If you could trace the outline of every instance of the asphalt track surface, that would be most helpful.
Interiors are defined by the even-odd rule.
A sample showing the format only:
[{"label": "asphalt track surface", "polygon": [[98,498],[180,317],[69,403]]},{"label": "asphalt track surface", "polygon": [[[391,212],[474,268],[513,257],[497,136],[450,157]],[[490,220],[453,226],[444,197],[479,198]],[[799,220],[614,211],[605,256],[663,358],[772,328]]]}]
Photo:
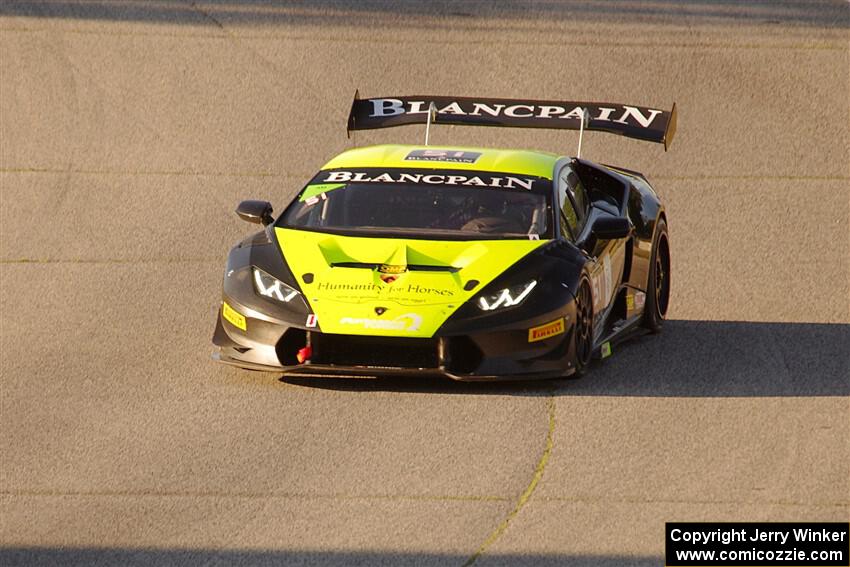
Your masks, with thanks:
[{"label": "asphalt track surface", "polygon": [[[850,10],[848,2],[736,2],[442,3],[337,2],[1,1],[0,6],[0,350],[0,565],[146,565],[662,565],[664,521],[846,521],[850,515]],[[366,95],[442,94],[613,101],[679,108],[679,133],[670,150],[601,133],[585,136],[584,157],[645,171],[668,203],[674,271],[671,319],[662,334],[628,343],[581,380],[493,386],[414,380],[344,381],[295,379],[222,367],[208,360],[223,264],[229,246],[252,230],[232,213],[241,198],[266,198],[280,208],[329,157],[349,146],[344,121],[355,89]],[[576,133],[435,127],[432,143],[539,148],[566,154],[575,152]],[[421,127],[357,134],[356,144],[421,141]]]}]

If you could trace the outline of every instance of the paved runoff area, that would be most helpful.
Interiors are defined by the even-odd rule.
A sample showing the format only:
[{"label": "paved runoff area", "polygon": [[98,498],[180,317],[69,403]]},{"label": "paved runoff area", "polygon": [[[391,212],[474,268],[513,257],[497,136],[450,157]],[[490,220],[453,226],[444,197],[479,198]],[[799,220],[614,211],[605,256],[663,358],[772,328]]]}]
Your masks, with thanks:
[{"label": "paved runoff area", "polygon": [[[0,9],[0,565],[353,565],[661,565],[666,521],[847,521],[850,509],[850,3],[844,1],[554,2],[226,1],[3,0]],[[585,135],[583,157],[646,172],[668,204],[673,262],[672,312],[663,333],[623,345],[581,380],[504,385],[470,385],[421,380],[298,380],[215,365],[208,357],[228,247],[254,230],[232,213],[241,199],[268,199],[279,210],[328,158],[354,144],[422,141],[422,127],[344,134],[354,89],[367,96],[424,94],[622,102],[666,108],[677,102],[679,131],[670,149],[598,132]],[[435,126],[431,143],[532,148],[573,155],[579,138],[576,132]]]}]

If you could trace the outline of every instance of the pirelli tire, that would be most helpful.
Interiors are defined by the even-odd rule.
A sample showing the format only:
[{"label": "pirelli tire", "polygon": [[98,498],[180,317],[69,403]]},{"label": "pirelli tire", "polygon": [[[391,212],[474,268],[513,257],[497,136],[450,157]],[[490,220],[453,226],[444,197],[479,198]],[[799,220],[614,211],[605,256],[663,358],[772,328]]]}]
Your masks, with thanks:
[{"label": "pirelli tire", "polygon": [[587,278],[583,278],[577,292],[575,302],[575,321],[572,335],[573,345],[573,350],[575,354],[575,371],[571,378],[579,378],[585,374],[586,370],[592,359],[593,349],[593,303],[590,283]]},{"label": "pirelli tire", "polygon": [[662,217],[658,222],[653,243],[649,274],[648,279],[646,299],[642,325],[654,334],[661,331],[669,309],[670,289],[670,258],[669,237],[666,222]]}]

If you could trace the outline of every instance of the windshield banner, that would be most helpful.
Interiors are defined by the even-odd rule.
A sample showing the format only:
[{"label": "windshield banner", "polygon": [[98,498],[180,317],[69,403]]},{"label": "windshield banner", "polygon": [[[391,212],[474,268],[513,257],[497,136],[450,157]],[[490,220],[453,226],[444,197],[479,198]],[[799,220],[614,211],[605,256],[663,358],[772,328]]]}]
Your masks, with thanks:
[{"label": "windshield banner", "polygon": [[551,181],[545,179],[526,175],[459,170],[411,170],[391,168],[360,168],[356,169],[321,170],[308,185],[346,184],[353,183],[394,183],[420,185],[462,186],[527,191],[548,193]]}]

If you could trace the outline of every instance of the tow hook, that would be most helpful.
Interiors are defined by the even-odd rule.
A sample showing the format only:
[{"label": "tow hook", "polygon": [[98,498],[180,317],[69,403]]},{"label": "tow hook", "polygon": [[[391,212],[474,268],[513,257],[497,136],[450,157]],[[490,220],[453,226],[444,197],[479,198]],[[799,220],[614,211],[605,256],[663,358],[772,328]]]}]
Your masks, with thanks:
[{"label": "tow hook", "polygon": [[297,353],[296,357],[299,364],[302,364],[309,361],[312,355],[312,347],[308,345],[300,349]]}]

